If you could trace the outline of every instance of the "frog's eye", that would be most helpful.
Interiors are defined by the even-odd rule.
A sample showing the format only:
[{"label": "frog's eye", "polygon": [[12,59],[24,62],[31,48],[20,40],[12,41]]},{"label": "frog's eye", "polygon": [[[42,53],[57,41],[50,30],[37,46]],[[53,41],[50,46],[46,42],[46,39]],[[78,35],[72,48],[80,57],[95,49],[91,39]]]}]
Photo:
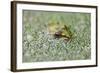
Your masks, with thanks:
[{"label": "frog's eye", "polygon": [[63,36],[61,34],[63,33],[60,31],[56,32],[55,32],[54,36],[55,38],[59,38]]}]

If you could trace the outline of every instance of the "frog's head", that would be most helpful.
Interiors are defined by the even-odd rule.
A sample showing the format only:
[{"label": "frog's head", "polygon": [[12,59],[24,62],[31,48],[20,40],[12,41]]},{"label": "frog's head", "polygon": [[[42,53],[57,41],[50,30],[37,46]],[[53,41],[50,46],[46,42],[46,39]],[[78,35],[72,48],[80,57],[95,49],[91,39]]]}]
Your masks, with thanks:
[{"label": "frog's head", "polygon": [[62,26],[59,22],[49,22],[48,24],[48,28],[49,34],[56,34],[54,33],[59,31],[63,28],[63,24]]}]

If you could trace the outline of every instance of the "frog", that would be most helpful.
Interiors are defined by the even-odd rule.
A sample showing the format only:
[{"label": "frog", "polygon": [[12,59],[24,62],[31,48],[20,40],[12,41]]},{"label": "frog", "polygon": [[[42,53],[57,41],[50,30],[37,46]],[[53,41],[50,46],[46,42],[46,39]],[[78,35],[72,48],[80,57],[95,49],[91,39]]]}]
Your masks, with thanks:
[{"label": "frog", "polygon": [[53,35],[55,39],[56,38],[63,38],[63,39],[68,41],[69,40],[71,39],[73,34],[72,33],[72,32],[68,26],[66,26],[68,25],[63,23],[56,21],[58,22],[51,22],[48,24],[48,28],[49,34]]}]

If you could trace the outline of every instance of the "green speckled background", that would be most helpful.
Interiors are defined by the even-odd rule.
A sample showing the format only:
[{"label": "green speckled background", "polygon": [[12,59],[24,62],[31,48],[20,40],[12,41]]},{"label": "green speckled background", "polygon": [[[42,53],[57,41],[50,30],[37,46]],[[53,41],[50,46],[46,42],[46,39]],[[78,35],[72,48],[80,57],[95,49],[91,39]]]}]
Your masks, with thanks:
[{"label": "green speckled background", "polygon": [[[23,52],[22,50],[23,57],[22,61],[25,62],[38,62],[55,61],[59,61],[76,60],[81,60],[90,59],[91,57],[91,15],[88,13],[83,13],[65,12],[53,12],[39,11],[23,10],[23,42]],[[70,42],[64,42],[64,40],[62,38],[56,39],[49,35],[47,29],[49,21],[58,21],[63,24],[64,24],[69,27],[73,34],[73,37]]]}]

